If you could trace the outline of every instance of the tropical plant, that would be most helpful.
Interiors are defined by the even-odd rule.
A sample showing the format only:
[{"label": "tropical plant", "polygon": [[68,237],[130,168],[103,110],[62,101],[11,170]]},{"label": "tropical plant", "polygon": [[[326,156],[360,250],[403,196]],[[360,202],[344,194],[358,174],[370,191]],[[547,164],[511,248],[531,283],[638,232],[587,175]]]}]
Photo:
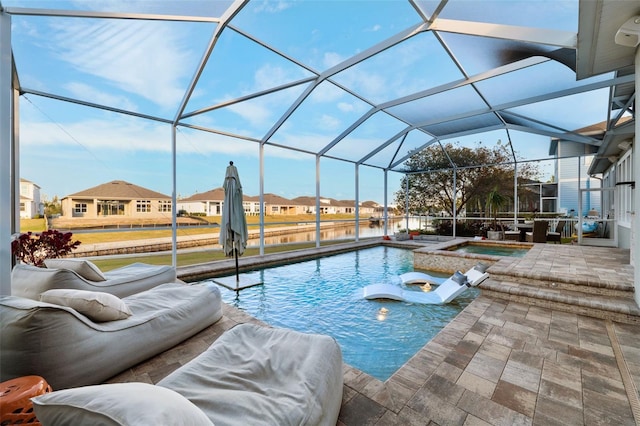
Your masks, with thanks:
[{"label": "tropical plant", "polygon": [[72,232],[63,233],[56,230],[47,230],[39,234],[35,234],[31,232],[24,233],[11,243],[12,252],[21,262],[40,267],[44,265],[44,260],[51,258],[57,258],[62,257],[70,253],[80,245],[80,241],[72,241]]},{"label": "tropical plant", "polygon": [[508,201],[508,198],[502,195],[499,191],[498,187],[494,185],[494,188],[487,194],[486,203],[486,211],[488,216],[491,215],[493,216],[492,226],[492,230],[496,231],[502,227],[498,225],[497,217],[499,209]]}]

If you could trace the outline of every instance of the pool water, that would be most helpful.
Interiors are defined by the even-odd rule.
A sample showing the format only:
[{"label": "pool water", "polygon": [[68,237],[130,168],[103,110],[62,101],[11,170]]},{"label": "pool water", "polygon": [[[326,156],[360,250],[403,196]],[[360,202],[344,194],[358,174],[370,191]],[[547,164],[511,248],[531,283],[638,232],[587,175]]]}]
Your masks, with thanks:
[{"label": "pool water", "polygon": [[465,244],[452,249],[452,251],[463,253],[480,254],[495,256],[518,257],[524,257],[530,249],[528,248],[502,247],[495,245],[481,245]]},{"label": "pool water", "polygon": [[[264,284],[242,290],[237,297],[235,291],[220,287],[224,301],[273,326],[333,336],[341,346],[344,362],[380,380],[386,380],[405,363],[477,296],[479,290],[471,288],[448,305],[414,305],[402,302],[386,300],[364,300],[361,295],[362,288],[369,284],[387,282],[399,282],[399,275],[413,270],[413,253],[409,250],[381,246],[258,271]],[[413,291],[421,291],[418,286],[411,286]]]}]

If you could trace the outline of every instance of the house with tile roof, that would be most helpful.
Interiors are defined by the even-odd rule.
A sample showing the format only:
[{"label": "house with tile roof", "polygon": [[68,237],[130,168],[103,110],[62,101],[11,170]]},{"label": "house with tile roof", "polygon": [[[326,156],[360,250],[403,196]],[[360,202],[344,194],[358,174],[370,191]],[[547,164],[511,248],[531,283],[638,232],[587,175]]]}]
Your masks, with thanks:
[{"label": "house with tile roof", "polygon": [[295,200],[291,200],[272,193],[264,194],[265,208],[265,214],[270,215],[290,215],[303,214],[307,213],[307,206],[299,203]]},{"label": "house with tile roof", "polygon": [[121,180],[115,180],[69,195],[61,199],[62,218],[102,218],[111,216],[137,218],[162,218],[171,217],[172,211],[172,201],[170,196]]},{"label": "house with tile roof", "polygon": [[[316,210],[316,197],[304,196],[290,199],[271,193],[265,193],[263,197],[265,215],[283,215],[314,214]],[[178,212],[183,211],[189,214],[202,214],[208,216],[220,216],[224,199],[224,188],[216,188],[202,193],[197,193],[189,197],[178,200],[177,205]],[[320,198],[321,214],[355,214],[355,200],[337,200],[329,198]],[[260,215],[260,197],[243,194],[243,202],[246,215]],[[360,214],[373,214],[380,207],[377,203],[370,201],[361,203]]]},{"label": "house with tile roof", "polygon": [[[221,216],[222,212],[222,207],[224,200],[224,189],[220,187],[204,192],[195,194],[189,197],[178,200],[177,205],[178,212],[184,211],[189,214],[202,214],[206,216]],[[243,194],[243,204],[246,215],[259,215],[260,207],[259,197],[253,197]]]},{"label": "house with tile roof", "polygon": [[[355,200],[339,200],[323,197],[320,201],[319,209],[321,214],[355,214]],[[302,196],[291,200],[305,207],[305,212],[315,214],[316,210],[316,201],[315,197],[307,196]],[[359,215],[373,214],[376,210],[377,203],[370,201],[360,203]]]}]

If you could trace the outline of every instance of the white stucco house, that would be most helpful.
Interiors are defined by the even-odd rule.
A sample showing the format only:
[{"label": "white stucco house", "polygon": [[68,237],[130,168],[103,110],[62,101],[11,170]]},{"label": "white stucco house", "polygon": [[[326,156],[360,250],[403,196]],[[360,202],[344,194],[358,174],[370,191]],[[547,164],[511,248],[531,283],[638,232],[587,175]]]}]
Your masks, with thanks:
[{"label": "white stucco house", "polygon": [[20,218],[29,219],[38,217],[44,215],[44,205],[41,201],[41,188],[36,184],[28,180],[20,178]]}]

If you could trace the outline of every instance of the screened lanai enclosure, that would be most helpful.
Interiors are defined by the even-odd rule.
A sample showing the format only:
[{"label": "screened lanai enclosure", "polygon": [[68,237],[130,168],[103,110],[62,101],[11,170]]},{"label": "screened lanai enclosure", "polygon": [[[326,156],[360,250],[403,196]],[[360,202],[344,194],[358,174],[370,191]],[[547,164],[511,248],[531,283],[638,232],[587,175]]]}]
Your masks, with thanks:
[{"label": "screened lanai enclosure", "polygon": [[[576,0],[521,1],[415,0],[347,1],[154,1],[150,0],[100,1],[0,0],[0,80],[1,260],[3,292],[10,273],[9,240],[19,229],[19,178],[36,182],[48,196],[65,195],[118,178],[170,195],[174,207],[177,199],[220,186],[228,160],[233,160],[243,176],[244,193],[258,196],[262,206],[265,193],[293,197],[314,194],[318,207],[323,196],[355,200],[356,211],[360,202],[374,199],[387,208],[406,173],[429,173],[406,166],[413,155],[429,147],[505,146],[515,169],[530,161],[540,165],[542,183],[556,176],[558,161],[592,155],[584,170],[609,187],[627,191],[629,230],[639,203],[630,184],[619,185],[610,171],[626,152],[620,144],[633,141],[637,128],[635,117],[637,23],[631,18],[640,14],[640,5],[634,1]],[[625,182],[638,180],[637,154],[628,161]],[[448,166],[453,174],[459,165],[450,159]],[[572,150],[553,149],[564,142]]]}]

